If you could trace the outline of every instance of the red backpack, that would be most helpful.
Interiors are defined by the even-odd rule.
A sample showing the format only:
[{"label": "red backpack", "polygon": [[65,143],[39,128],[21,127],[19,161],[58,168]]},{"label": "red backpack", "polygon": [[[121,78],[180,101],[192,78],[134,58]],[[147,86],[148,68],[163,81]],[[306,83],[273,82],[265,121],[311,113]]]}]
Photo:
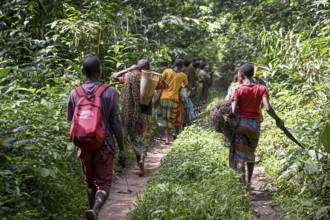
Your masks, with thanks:
[{"label": "red backpack", "polygon": [[74,144],[82,149],[87,150],[95,150],[101,147],[104,143],[106,136],[106,127],[103,119],[102,110],[101,94],[109,87],[103,84],[95,91],[94,95],[87,96],[83,89],[81,85],[75,89],[79,96],[79,99],[77,103],[75,108],[70,131],[71,138]]}]

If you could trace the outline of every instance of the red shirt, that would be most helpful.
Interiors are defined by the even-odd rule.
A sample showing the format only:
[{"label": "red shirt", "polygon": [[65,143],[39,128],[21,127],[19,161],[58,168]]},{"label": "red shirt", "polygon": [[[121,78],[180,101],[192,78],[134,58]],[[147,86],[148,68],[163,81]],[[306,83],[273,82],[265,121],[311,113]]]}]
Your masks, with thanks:
[{"label": "red shirt", "polygon": [[248,85],[243,85],[236,89],[236,90],[232,99],[232,101],[237,101],[238,103],[238,108],[240,117],[243,118],[261,119],[260,106],[261,101],[264,96],[268,96],[268,93],[266,87],[262,85],[256,84],[252,84]]}]

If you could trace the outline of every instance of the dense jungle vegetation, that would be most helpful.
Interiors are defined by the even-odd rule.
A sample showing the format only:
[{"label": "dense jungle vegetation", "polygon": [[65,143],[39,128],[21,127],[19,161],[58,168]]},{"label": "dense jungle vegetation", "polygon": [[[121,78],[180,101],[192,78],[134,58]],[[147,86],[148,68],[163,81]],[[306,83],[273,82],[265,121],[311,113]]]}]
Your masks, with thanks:
[{"label": "dense jungle vegetation", "polygon": [[[160,72],[176,58],[200,58],[213,66],[226,84],[230,82],[234,69],[242,62],[258,63],[262,68],[260,75],[266,82],[271,96],[271,102],[288,127],[308,150],[302,150],[277,130],[272,120],[266,115],[263,124],[262,137],[258,153],[267,174],[276,184],[277,192],[274,197],[286,217],[293,219],[324,219],[330,216],[330,123],[330,3],[326,0],[149,0],[142,1],[132,0],[120,1],[94,0],[2,0],[0,4],[0,210],[1,219],[79,219],[87,204],[79,161],[76,157],[74,148],[69,141],[69,124],[64,120],[68,92],[83,81],[80,66],[83,56],[96,54],[102,62],[102,81],[117,86],[109,80],[112,73],[134,64],[139,58],[149,59],[153,68]],[[203,218],[231,218],[239,216],[246,219],[252,218],[246,199],[238,194],[238,187],[232,181],[235,176],[225,164],[227,149],[220,146],[221,140],[215,133],[205,133],[199,126],[194,126],[183,133],[157,173],[150,181],[150,187],[131,217],[138,220],[140,215],[150,219],[169,219],[186,214]],[[203,155],[197,168],[191,161],[197,151]],[[179,141],[193,135],[197,140],[185,143]],[[187,204],[194,205],[195,212],[187,212]],[[175,209],[169,208],[168,202],[175,202]],[[201,185],[208,186],[206,191]]]}]

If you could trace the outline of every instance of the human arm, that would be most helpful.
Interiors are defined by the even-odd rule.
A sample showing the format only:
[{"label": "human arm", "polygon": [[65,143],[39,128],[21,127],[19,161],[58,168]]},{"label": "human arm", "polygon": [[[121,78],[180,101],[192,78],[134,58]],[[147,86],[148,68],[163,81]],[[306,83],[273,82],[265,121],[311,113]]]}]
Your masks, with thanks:
[{"label": "human arm", "polygon": [[158,89],[163,90],[167,88],[168,88],[168,83],[165,81],[167,80],[161,79],[156,88],[158,91]]},{"label": "human arm", "polygon": [[120,77],[124,76],[126,73],[132,70],[136,69],[140,69],[141,68],[136,65],[135,65],[131,66],[131,67],[124,70],[118,72],[112,75],[111,77],[116,80],[120,81]]},{"label": "human arm", "polygon": [[186,88],[190,91],[193,96],[194,94],[194,90],[189,83],[187,75],[184,74],[183,83]]},{"label": "human arm", "polygon": [[73,96],[73,92],[72,90],[68,99],[67,107],[66,118],[67,121],[71,122],[73,117],[74,111],[74,103]]},{"label": "human arm", "polygon": [[124,141],[123,130],[119,115],[120,114],[117,114],[113,116],[112,115],[111,128],[117,141],[119,149],[119,153],[118,157],[122,167],[125,167],[126,157],[124,145]]},{"label": "human arm", "polygon": [[113,112],[110,117],[110,122],[109,124],[116,140],[118,144],[119,150],[119,159],[122,166],[124,167],[125,165],[126,158],[124,146],[124,138],[122,125],[119,114],[119,105],[118,107],[119,99],[119,95],[120,94],[116,93],[113,98],[114,98],[113,102]]},{"label": "human arm", "polygon": [[240,97],[238,89],[236,89],[232,92],[234,93],[230,98],[231,102],[232,100],[231,107],[231,116],[234,116],[237,112],[239,104],[239,97]]},{"label": "human arm", "polygon": [[277,127],[281,128],[284,127],[284,123],[283,120],[278,117],[275,111],[272,107],[269,102],[269,100],[268,96],[263,96],[262,101],[265,108],[267,112],[276,122]]},{"label": "human arm", "polygon": [[237,111],[238,101],[234,100],[233,99],[231,106],[232,111],[231,109],[231,115],[235,115]]}]

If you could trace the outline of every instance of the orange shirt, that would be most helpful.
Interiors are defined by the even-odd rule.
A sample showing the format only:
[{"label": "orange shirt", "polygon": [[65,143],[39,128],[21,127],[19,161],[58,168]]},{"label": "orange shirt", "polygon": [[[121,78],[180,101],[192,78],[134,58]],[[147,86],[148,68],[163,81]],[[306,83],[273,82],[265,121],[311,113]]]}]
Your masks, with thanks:
[{"label": "orange shirt", "polygon": [[160,99],[166,99],[179,100],[179,91],[181,87],[181,84],[184,83],[184,85],[188,85],[188,78],[186,74],[182,72],[175,72],[174,70],[170,69],[166,69],[162,74],[163,79],[165,79],[166,80],[168,84],[168,88],[162,91],[162,95],[161,95]]}]

